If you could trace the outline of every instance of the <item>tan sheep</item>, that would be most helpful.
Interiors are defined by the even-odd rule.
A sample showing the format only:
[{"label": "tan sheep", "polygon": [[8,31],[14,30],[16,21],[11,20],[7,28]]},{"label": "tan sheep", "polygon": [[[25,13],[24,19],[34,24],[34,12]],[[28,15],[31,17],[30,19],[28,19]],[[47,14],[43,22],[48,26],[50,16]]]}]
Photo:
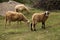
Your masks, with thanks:
[{"label": "tan sheep", "polygon": [[36,26],[37,22],[42,22],[42,28],[45,29],[45,22],[47,19],[50,13],[48,12],[50,11],[46,11],[46,12],[41,14],[39,13],[34,13],[32,16],[32,18],[31,29],[32,30],[36,31],[35,24]]},{"label": "tan sheep", "polygon": [[16,12],[20,12],[27,11],[29,13],[30,13],[28,7],[23,4],[19,4],[21,5],[17,5],[16,4],[15,9]]},{"label": "tan sheep", "polygon": [[22,21],[26,22],[28,25],[29,21],[22,13],[20,13],[11,11],[7,11],[9,12],[6,12],[6,16],[5,17],[6,20],[5,27],[8,20],[9,24],[13,21],[18,21],[16,22]]}]

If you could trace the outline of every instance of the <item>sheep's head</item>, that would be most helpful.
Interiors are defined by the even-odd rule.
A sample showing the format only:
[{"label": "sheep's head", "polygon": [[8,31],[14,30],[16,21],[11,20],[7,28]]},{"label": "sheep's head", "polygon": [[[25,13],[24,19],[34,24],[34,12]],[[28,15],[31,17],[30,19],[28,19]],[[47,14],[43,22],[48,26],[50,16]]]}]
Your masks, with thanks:
[{"label": "sheep's head", "polygon": [[28,19],[27,24],[29,27],[30,22]]},{"label": "sheep's head", "polygon": [[50,12],[49,14],[49,11],[46,11],[45,14],[45,16],[49,16]]},{"label": "sheep's head", "polygon": [[27,18],[23,18],[25,19],[23,20],[25,23],[26,24],[29,26],[30,22]]}]

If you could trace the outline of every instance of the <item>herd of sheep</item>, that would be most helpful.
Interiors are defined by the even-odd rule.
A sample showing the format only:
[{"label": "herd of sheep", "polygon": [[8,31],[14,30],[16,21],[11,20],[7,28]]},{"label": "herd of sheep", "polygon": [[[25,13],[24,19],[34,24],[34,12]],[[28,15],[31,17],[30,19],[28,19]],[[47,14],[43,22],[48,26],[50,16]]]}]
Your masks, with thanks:
[{"label": "herd of sheep", "polygon": [[42,22],[42,28],[45,29],[45,22],[47,19],[49,15],[49,11],[45,11],[45,13],[34,13],[32,16],[32,22],[30,22],[27,18],[22,12],[24,10],[26,10],[29,14],[29,9],[23,4],[19,5],[16,5],[15,7],[15,11],[8,11],[6,12],[5,21],[6,19],[5,27],[8,21],[9,25],[12,21],[18,21],[16,22],[23,21],[29,25],[29,23],[31,27],[31,31],[36,31],[35,24],[36,26],[37,22]]}]

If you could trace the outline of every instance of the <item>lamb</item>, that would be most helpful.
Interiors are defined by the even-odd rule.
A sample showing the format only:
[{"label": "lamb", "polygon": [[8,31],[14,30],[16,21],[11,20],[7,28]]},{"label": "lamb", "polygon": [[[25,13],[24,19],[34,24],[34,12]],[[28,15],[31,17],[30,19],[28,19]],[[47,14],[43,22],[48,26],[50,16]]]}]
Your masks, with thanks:
[{"label": "lamb", "polygon": [[42,22],[42,28],[45,29],[45,21],[48,19],[49,13],[50,15],[49,11],[45,11],[47,12],[41,14],[39,13],[35,13],[32,15],[32,19],[31,28],[32,31],[36,31],[35,24],[36,26],[37,22]]},{"label": "lamb", "polygon": [[30,13],[28,7],[27,7],[23,4],[19,4],[21,5],[16,5],[15,8],[16,13],[17,12],[21,11],[19,12],[28,11],[26,12]]},{"label": "lamb", "polygon": [[26,22],[29,26],[29,20],[21,13],[16,12],[12,11],[7,11],[6,14],[5,18],[6,22],[5,25],[6,27],[6,23],[9,22],[9,24],[13,21],[18,21],[16,22],[22,21]]}]

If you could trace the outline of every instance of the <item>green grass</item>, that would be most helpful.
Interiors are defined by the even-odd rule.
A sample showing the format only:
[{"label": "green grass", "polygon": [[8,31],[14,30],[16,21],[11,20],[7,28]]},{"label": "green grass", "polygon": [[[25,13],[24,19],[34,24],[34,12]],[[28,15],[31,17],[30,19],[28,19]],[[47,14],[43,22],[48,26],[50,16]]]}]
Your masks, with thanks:
[{"label": "green grass", "polygon": [[[4,25],[5,24],[4,19],[4,17],[0,16],[0,40],[60,40],[60,12],[58,11],[54,11],[56,12],[51,12],[51,13],[47,21],[46,22],[46,29],[44,31],[41,27],[41,23],[38,23],[36,26],[37,31],[34,31],[34,32],[30,30],[30,26],[29,28],[24,22],[23,24],[22,22],[17,26],[16,22],[12,22],[10,26],[7,24],[6,29]],[[28,20],[29,18],[31,22],[31,17],[34,12],[42,12],[40,13],[44,12],[42,10],[34,9],[30,11],[33,13],[24,15],[27,16]]]}]

